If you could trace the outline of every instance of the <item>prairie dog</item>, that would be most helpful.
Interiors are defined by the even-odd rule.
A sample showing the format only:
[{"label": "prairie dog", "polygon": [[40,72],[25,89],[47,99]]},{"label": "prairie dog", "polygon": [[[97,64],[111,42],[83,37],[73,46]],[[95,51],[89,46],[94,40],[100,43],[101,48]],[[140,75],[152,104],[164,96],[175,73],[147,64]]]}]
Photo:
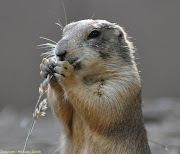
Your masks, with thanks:
[{"label": "prairie dog", "polygon": [[63,30],[63,34],[62,38],[57,44],[55,48],[54,56],[48,59],[44,58],[40,66],[41,70],[40,74],[45,78],[50,74],[54,76],[51,80],[48,89],[48,99],[52,107],[53,111],[60,121],[63,127],[61,135],[59,153],[62,154],[151,154],[150,149],[148,144],[147,137],[142,114],[141,87],[141,80],[138,72],[133,53],[134,52],[133,45],[127,38],[127,36],[123,29],[119,25],[103,20],[81,20],[81,21],[70,23]]}]

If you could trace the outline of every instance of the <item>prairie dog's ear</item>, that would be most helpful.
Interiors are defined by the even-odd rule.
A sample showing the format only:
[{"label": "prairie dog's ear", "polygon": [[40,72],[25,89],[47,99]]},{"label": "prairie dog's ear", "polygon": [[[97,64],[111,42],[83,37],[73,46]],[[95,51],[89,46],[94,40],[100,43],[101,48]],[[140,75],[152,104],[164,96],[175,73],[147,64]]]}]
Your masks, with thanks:
[{"label": "prairie dog's ear", "polygon": [[124,44],[125,43],[124,36],[123,32],[121,30],[118,36],[118,39],[121,44]]},{"label": "prairie dog's ear", "polygon": [[136,52],[135,51],[134,47],[132,42],[129,41],[128,36],[127,34],[121,26],[117,25],[117,29],[115,30],[118,30],[118,40],[119,42],[121,47],[123,47],[123,49],[127,49],[128,48],[127,52],[128,51],[130,51],[132,53]]},{"label": "prairie dog's ear", "polygon": [[122,27],[118,26],[117,25],[118,35],[118,39],[121,44],[124,44],[126,41],[126,34],[123,29]]}]

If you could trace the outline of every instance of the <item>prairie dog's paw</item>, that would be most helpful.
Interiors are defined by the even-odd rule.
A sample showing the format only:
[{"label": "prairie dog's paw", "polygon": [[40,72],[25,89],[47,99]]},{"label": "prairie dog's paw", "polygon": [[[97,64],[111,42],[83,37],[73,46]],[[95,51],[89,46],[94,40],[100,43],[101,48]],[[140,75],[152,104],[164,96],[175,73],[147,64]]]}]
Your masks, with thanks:
[{"label": "prairie dog's paw", "polygon": [[40,74],[40,75],[45,78],[47,78],[47,76],[48,74],[53,75],[54,71],[55,63],[55,61],[52,57],[48,59],[47,58],[43,58],[42,63],[40,65],[40,71],[41,69]]},{"label": "prairie dog's paw", "polygon": [[73,66],[68,62],[66,61],[59,61],[57,62],[56,63],[56,67],[54,69],[55,72],[54,75],[56,78],[60,85],[65,86],[69,85],[75,82],[77,78],[77,75],[75,74]]}]

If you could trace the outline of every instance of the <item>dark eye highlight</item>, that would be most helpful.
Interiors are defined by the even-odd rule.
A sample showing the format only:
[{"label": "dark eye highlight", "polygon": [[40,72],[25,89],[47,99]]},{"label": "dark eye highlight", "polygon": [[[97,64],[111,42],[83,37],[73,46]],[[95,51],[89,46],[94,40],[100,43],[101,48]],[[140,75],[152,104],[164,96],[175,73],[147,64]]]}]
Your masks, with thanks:
[{"label": "dark eye highlight", "polygon": [[91,39],[99,37],[101,34],[102,33],[96,30],[93,31],[89,34],[88,39]]}]

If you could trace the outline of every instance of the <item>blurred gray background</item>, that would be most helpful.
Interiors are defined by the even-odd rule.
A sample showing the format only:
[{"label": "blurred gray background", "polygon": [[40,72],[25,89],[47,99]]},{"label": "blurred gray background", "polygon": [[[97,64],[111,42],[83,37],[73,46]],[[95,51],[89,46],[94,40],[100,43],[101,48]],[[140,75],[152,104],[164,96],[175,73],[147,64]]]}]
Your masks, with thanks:
[{"label": "blurred gray background", "polygon": [[[150,0],[152,1],[143,0],[64,0],[64,4],[66,9],[68,23],[76,20],[91,18],[94,14],[94,19],[105,19],[111,22],[115,22],[124,27],[137,49],[136,55],[139,68],[143,83],[143,89],[144,111],[146,126],[150,137],[161,143],[169,146],[170,152],[165,152],[164,149],[156,144],[150,143],[154,153],[167,153],[179,154],[180,136],[180,98],[180,67],[179,63],[180,55],[180,17],[180,0]],[[39,38],[41,36],[49,38],[57,42],[61,37],[61,32],[59,27],[55,23],[59,21],[65,26],[64,10],[61,0],[0,0],[0,73],[1,71],[0,86],[1,90],[0,97],[0,150],[17,149],[21,149],[30,124],[30,118],[38,96],[38,88],[42,80],[39,74],[39,67],[42,57],[39,56],[46,50],[38,50],[36,46],[40,44],[48,42]],[[30,147],[42,150],[44,154],[52,153],[57,141],[60,127],[56,119],[50,113],[44,119],[40,119],[29,146]]]}]

